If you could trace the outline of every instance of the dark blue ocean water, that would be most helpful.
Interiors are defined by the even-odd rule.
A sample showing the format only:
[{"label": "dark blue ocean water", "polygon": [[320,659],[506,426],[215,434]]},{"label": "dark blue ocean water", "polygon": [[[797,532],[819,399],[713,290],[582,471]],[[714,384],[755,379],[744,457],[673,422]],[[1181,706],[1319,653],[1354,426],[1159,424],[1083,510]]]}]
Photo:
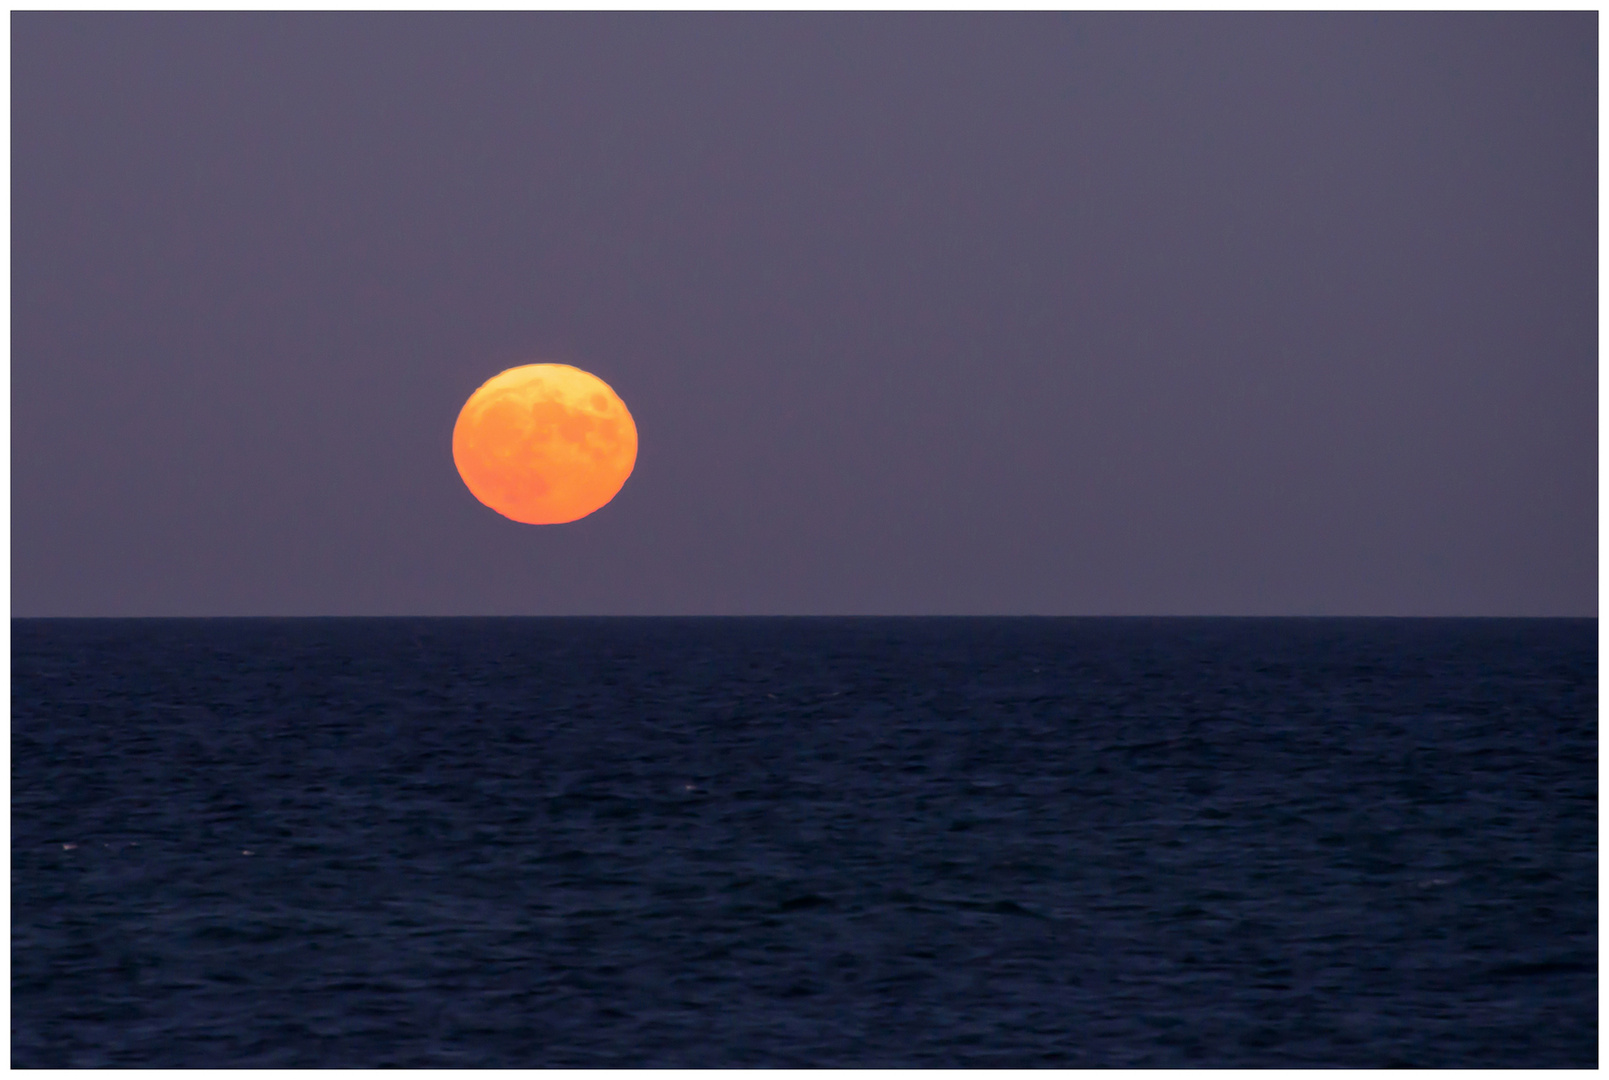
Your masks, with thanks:
[{"label": "dark blue ocean water", "polygon": [[962,1066],[1596,1066],[1598,1060],[1596,620],[520,619],[267,620],[13,621],[12,1064],[18,1066]]}]

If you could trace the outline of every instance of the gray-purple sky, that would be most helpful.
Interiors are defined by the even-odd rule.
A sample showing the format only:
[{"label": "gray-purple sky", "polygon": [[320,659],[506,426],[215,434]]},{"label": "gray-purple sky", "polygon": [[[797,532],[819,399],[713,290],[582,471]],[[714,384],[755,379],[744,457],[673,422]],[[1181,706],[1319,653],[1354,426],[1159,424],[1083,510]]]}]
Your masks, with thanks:
[{"label": "gray-purple sky", "polygon": [[[484,614],[1597,614],[1597,13],[1542,14],[797,14],[193,15],[12,13],[12,599],[14,615]],[[502,368],[546,359],[590,369],[621,393],[641,433],[637,470],[611,505],[571,526],[519,526],[475,502],[453,469],[450,429],[466,396]]]}]

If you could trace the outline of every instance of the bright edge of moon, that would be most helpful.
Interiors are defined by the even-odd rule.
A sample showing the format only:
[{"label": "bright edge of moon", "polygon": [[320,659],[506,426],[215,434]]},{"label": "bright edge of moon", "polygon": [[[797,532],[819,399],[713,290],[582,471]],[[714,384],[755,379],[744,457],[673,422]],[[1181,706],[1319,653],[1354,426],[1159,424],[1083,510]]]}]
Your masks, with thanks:
[{"label": "bright edge of moon", "polygon": [[634,420],[622,400],[608,384],[592,374],[569,365],[544,363],[510,368],[483,383],[463,405],[453,431],[452,452],[457,471],[472,494],[483,504],[514,521],[530,524],[556,524],[574,521],[593,513],[614,498],[634,469],[638,442]]}]

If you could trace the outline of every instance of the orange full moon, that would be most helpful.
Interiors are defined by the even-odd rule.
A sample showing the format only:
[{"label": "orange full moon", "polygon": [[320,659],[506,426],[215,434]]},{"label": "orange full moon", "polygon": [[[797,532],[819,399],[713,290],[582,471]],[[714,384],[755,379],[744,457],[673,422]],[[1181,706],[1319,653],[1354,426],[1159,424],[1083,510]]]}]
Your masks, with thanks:
[{"label": "orange full moon", "polygon": [[587,372],[564,364],[531,364],[505,370],[478,387],[461,409],[453,431],[452,450],[456,468],[469,490],[480,502],[514,521],[531,524],[554,524],[574,521],[598,510],[617,494],[633,470],[639,442],[634,421],[622,400],[607,383]]}]

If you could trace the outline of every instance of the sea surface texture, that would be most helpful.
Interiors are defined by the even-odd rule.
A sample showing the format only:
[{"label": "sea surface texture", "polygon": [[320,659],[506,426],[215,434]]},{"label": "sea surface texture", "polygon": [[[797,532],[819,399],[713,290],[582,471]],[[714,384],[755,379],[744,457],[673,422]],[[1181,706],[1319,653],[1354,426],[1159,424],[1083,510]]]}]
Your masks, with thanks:
[{"label": "sea surface texture", "polygon": [[1598,1063],[1596,620],[827,619],[265,619],[13,621],[11,1054],[15,1067],[1398,1067],[1593,1067]]}]

